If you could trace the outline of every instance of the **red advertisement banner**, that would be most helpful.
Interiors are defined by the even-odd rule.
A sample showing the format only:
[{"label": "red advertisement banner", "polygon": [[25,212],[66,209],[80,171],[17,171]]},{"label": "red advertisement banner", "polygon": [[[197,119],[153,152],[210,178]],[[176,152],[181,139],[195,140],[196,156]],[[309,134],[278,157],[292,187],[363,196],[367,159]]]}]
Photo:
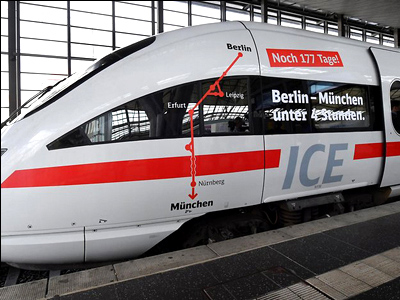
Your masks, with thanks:
[{"label": "red advertisement banner", "polygon": [[338,52],[334,51],[305,50],[285,49],[270,49],[266,49],[270,64],[271,67],[343,67],[343,63],[341,58]]}]

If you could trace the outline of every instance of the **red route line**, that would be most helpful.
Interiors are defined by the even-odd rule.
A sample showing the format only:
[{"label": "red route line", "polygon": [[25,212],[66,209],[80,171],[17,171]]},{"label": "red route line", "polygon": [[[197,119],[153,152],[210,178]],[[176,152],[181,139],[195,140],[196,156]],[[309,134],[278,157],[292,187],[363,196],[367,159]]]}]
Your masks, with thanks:
[{"label": "red route line", "polygon": [[[189,168],[189,162],[186,155],[182,157],[174,157],[108,162],[43,168],[20,170],[16,171],[2,183],[1,188],[17,188],[38,187],[61,186],[95,184],[141,181],[182,178],[190,177]],[[229,153],[202,155],[197,156],[199,163],[198,172],[197,176],[205,176],[259,170],[263,169],[278,168],[280,163],[281,149],[274,149],[272,150]]]},{"label": "red route line", "polygon": [[[189,110],[190,121],[191,131],[191,139],[190,143],[185,146],[185,149],[191,153],[190,162],[190,167],[192,180],[190,185],[191,185],[192,190],[191,194],[187,195],[192,199],[196,199],[197,195],[199,194],[195,193],[196,181],[196,160],[194,144],[194,132],[193,117],[195,109],[201,104],[206,97],[210,95],[222,97],[225,96],[221,89],[219,84],[222,79],[226,76],[229,71],[233,66],[243,55],[240,51],[237,56],[234,60],[229,66],[215,82],[210,86],[208,90],[203,96],[195,105],[192,109]],[[218,91],[214,92],[217,87]]]}]

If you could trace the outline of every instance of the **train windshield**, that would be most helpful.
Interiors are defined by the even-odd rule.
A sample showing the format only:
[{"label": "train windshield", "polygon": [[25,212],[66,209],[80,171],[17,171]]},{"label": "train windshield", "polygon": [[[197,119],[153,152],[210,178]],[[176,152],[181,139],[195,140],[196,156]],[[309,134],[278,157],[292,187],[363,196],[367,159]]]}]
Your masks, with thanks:
[{"label": "train windshield", "polygon": [[28,114],[32,111],[36,109],[48,101],[61,91],[72,85],[74,83],[87,74],[86,70],[84,73],[76,73],[68,77],[63,79],[52,86],[49,86],[40,91],[23,104],[21,107],[14,111],[6,121],[2,122],[1,127],[12,124],[24,118]]},{"label": "train windshield", "polygon": [[54,102],[73,89],[85,81],[114,63],[131,54],[152,44],[157,39],[153,36],[126,47],[119,49],[96,61],[88,68],[82,72],[76,73],[60,81],[53,86],[47,87],[28,100],[24,104],[11,114],[8,119],[1,123],[1,128],[16,122],[40,110]]}]

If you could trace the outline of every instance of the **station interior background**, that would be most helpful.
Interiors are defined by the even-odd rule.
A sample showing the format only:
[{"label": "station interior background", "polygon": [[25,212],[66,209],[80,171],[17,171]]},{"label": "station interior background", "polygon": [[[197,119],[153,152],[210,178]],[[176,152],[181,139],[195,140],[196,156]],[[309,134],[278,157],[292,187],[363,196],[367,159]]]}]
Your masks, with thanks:
[{"label": "station interior background", "polygon": [[5,121],[12,112],[44,88],[55,84],[64,78],[78,72],[82,72],[96,60],[118,49],[153,35],[185,27],[211,23],[238,20],[242,21],[265,22],[271,24],[302,29],[335,36],[342,36],[352,39],[392,47],[398,47],[398,28],[332,12],[316,7],[311,7],[302,3],[307,1],[262,0],[260,1],[1,1],[1,121]]}]

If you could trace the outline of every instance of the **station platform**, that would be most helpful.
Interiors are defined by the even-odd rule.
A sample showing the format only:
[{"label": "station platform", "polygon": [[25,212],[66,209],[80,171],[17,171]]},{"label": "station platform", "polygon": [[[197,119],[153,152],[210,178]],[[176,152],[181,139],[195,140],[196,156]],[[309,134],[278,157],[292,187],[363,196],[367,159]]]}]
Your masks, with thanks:
[{"label": "station platform", "polygon": [[17,291],[17,285],[1,292],[0,299],[60,299],[64,300],[97,299],[114,299],[118,300],[131,299],[241,299],[288,299],[400,299],[400,201],[388,204],[332,217],[230,240],[145,258],[134,260],[60,276],[21,285]]}]

